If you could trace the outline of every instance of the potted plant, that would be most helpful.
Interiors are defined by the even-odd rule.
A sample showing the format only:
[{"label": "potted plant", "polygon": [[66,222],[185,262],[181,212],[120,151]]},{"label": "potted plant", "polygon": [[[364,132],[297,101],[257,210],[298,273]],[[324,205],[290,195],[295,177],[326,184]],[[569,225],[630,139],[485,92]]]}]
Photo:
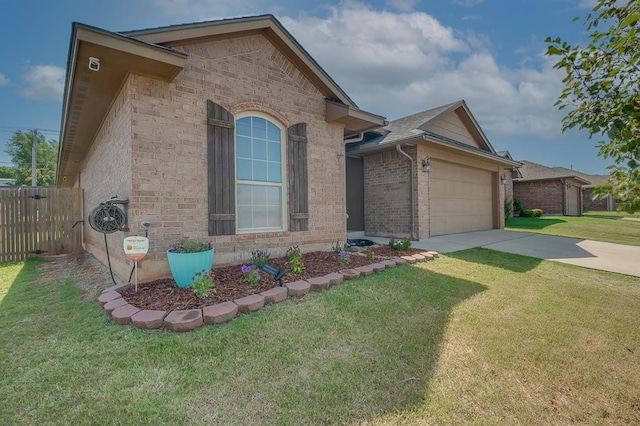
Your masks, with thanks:
[{"label": "potted plant", "polygon": [[198,276],[200,274],[211,270],[213,264],[214,250],[210,242],[201,242],[184,237],[181,241],[171,246],[167,252],[167,257],[172,275],[177,285],[181,288],[191,286]]}]

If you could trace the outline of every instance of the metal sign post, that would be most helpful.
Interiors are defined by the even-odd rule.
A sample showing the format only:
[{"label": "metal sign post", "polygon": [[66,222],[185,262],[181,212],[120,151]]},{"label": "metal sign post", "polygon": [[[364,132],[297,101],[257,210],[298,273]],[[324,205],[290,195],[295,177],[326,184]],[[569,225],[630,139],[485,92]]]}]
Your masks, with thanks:
[{"label": "metal sign post", "polygon": [[134,282],[135,290],[137,293],[137,281],[138,261],[142,259],[148,252],[149,246],[149,239],[145,237],[135,236],[126,237],[123,242],[123,247],[126,257],[134,262]]}]

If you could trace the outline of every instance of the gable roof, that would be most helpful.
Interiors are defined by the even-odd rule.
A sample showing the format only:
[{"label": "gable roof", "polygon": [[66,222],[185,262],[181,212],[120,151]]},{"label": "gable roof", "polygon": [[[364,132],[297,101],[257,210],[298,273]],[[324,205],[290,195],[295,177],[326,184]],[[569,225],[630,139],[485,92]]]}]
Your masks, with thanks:
[{"label": "gable roof", "polygon": [[[170,82],[180,73],[185,66],[188,55],[173,48],[185,43],[228,38],[251,34],[261,34],[273,43],[309,80],[327,98],[326,109],[327,121],[342,124],[345,128],[345,134],[368,130],[388,124],[384,117],[361,110],[279,22],[273,15],[254,16],[152,28],[118,33],[78,23],[73,23],[66,77],[58,158],[57,181],[58,186],[71,186],[79,167],[112,103],[129,74],[138,74]],[[87,65],[90,57],[103,58],[104,64],[99,72],[90,71]]]},{"label": "gable roof", "polygon": [[[368,133],[360,144],[348,147],[348,151],[353,152],[359,150],[363,152],[380,149],[398,144],[415,143],[421,140],[428,140],[435,143],[452,147],[473,153],[516,167],[520,164],[511,158],[498,155],[479,125],[464,100],[454,102],[394,120],[386,126]],[[469,132],[479,143],[480,147],[473,146],[427,130],[430,124],[449,114],[457,114]]]},{"label": "gable roof", "polygon": [[585,185],[585,187],[595,187],[593,186],[604,184],[608,182],[610,178],[610,175],[590,174],[585,173],[571,169],[569,169],[562,167],[553,167],[553,169],[562,172],[567,173],[571,173],[586,180],[590,182],[590,185]]},{"label": "gable roof", "polygon": [[568,179],[566,178],[574,179],[587,185],[591,183],[591,181],[578,175],[575,171],[559,167],[555,168],[552,168],[528,161],[524,160],[519,160],[522,165],[519,169],[519,172],[522,177],[514,178],[514,181],[518,182],[541,180]]}]

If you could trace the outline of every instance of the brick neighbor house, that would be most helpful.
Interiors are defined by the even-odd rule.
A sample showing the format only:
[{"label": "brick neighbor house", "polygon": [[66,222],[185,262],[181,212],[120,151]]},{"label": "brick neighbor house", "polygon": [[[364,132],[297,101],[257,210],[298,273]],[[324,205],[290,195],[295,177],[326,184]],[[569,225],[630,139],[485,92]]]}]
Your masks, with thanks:
[{"label": "brick neighbor house", "polygon": [[585,180],[589,181],[590,183],[582,186],[582,193],[583,211],[614,211],[616,207],[613,197],[609,195],[604,198],[593,198],[593,193],[597,185],[605,184],[609,180],[610,176],[609,175],[589,174],[561,167],[553,167],[553,169],[565,173],[573,174],[580,177]]},{"label": "brick neighbor house", "polygon": [[[211,241],[216,251],[215,264],[234,263],[247,258],[251,250],[269,248],[274,256],[283,254],[289,246],[300,245],[304,250],[325,249],[346,238],[344,137],[388,124],[383,117],[361,110],[272,15],[265,15],[117,33],[81,24],[73,23],[63,106],[61,138],[57,172],[58,187],[78,186],[84,189],[84,214],[115,195],[129,199],[127,208],[129,231],[108,234],[113,270],[121,277],[126,277],[131,266],[124,256],[121,242],[126,235],[144,235],[142,221],[149,221],[150,251],[138,267],[140,282],[170,275],[165,251],[183,236]],[[85,249],[106,262],[104,236],[85,225],[83,238]]]},{"label": "brick neighbor house", "polygon": [[496,153],[464,101],[459,101],[395,120],[381,128],[366,132],[352,142],[347,139],[347,188],[348,228],[351,235],[361,234],[370,236],[427,238],[438,235],[504,228],[504,205],[506,186],[513,169],[518,167],[519,163]]},{"label": "brick neighbor house", "polygon": [[528,161],[519,161],[522,165],[518,170],[518,177],[513,180],[513,191],[514,197],[519,199],[523,209],[541,209],[544,214],[575,216],[581,216],[583,212],[583,198],[582,187],[592,183],[580,176],[575,171],[562,168],[552,168]]}]

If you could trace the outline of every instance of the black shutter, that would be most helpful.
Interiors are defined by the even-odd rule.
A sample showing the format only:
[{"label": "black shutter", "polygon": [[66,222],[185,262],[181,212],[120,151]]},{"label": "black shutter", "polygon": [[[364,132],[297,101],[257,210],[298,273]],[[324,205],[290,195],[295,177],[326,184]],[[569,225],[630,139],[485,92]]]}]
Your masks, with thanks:
[{"label": "black shutter", "polygon": [[229,111],[208,99],[207,104],[207,117],[208,121],[207,142],[208,192],[208,211],[209,215],[208,226],[208,232],[209,236],[218,235],[230,235],[235,233],[235,163],[234,140],[234,117]]},{"label": "black shutter", "polygon": [[307,161],[307,138],[306,123],[298,123],[288,128],[287,146],[288,170],[289,215],[289,230],[293,232],[298,231],[308,231],[308,226],[309,213],[308,206],[308,184]]}]

